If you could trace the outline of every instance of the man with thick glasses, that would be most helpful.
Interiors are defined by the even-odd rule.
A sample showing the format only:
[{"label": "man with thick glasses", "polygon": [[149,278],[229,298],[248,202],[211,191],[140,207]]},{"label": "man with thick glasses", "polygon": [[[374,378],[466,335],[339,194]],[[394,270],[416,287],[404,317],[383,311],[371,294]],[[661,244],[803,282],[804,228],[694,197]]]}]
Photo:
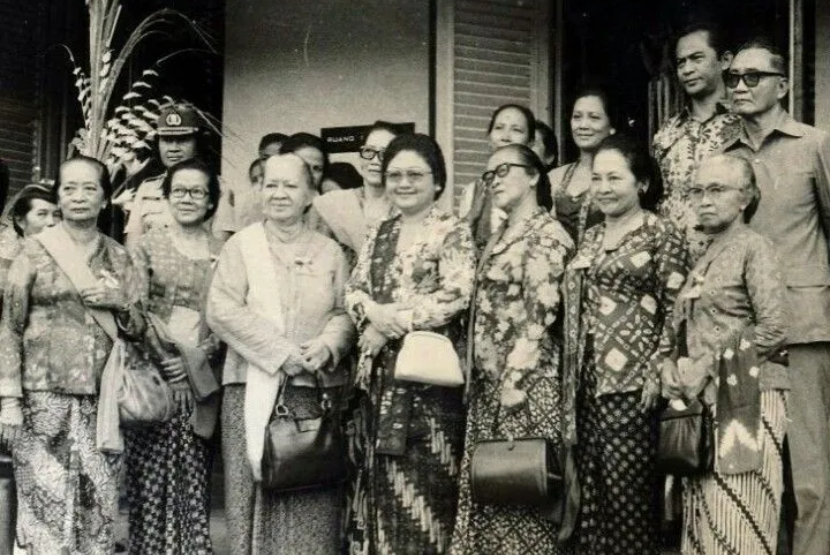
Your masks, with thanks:
[{"label": "man with thick glasses", "polygon": [[661,214],[670,218],[680,229],[685,230],[692,257],[696,259],[705,251],[708,240],[704,234],[695,230],[696,218],[687,195],[687,188],[693,184],[698,166],[704,158],[719,150],[738,135],[739,119],[726,105],[726,91],[722,75],[732,61],[732,54],[725,47],[720,30],[712,24],[698,24],[686,28],[678,33],[673,50],[678,81],[686,96],[687,103],[681,111],[665,122],[653,138],[653,154],[660,166],[666,193],[660,207]]},{"label": "man with thick glasses", "polygon": [[827,256],[830,239],[830,135],[811,126],[796,122],[780,104],[789,92],[786,57],[769,43],[760,40],[747,43],[739,49],[725,77],[734,110],[741,118],[741,134],[724,149],[730,154],[745,158],[753,165],[762,199],[750,227],[774,241],[782,260],[791,317],[788,344],[792,386],[788,407],[791,421],[788,431],[797,511],[794,534],[793,555],[830,555],[830,263]]}]

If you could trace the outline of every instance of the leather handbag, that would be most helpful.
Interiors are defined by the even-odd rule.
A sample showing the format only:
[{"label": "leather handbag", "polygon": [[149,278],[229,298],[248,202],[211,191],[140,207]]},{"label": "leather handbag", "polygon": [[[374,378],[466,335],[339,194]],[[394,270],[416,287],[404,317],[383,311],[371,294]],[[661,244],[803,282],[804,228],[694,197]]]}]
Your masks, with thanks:
[{"label": "leather handbag", "polygon": [[451,341],[446,337],[437,333],[426,331],[412,331],[405,336],[395,364],[395,379],[445,387],[455,387],[463,385],[465,381],[458,355]]},{"label": "leather handbag", "polygon": [[661,413],[658,445],[657,466],[659,472],[676,476],[697,476],[712,471],[714,464],[714,423],[708,408],[701,400],[696,399],[689,404],[681,406],[673,402]]},{"label": "leather handbag", "polygon": [[471,493],[474,501],[483,504],[547,507],[561,500],[563,489],[563,477],[558,465],[558,457],[552,444],[546,438],[527,438],[515,439],[506,439],[485,440],[477,442],[472,453],[470,465]]},{"label": "leather handbag", "polygon": [[288,491],[326,487],[343,481],[346,476],[346,450],[339,407],[335,406],[329,394],[321,387],[318,380],[317,388],[320,393],[320,413],[318,417],[304,419],[296,418],[283,402],[285,386],[283,386],[271,421],[266,429],[262,466],[262,487],[274,491]]},{"label": "leather handbag", "polygon": [[118,350],[110,356],[107,364],[118,364],[122,366],[117,372],[120,378],[117,396],[120,421],[123,426],[140,426],[154,424],[168,421],[176,414],[177,406],[173,397],[172,390],[156,368],[150,361],[143,360],[137,353],[130,353],[130,349],[122,339],[114,343],[113,348]]}]

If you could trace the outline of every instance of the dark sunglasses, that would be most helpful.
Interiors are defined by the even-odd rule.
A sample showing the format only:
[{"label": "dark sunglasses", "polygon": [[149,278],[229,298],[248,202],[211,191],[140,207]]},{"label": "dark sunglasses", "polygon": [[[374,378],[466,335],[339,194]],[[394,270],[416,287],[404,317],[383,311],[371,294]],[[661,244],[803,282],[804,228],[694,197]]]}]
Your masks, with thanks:
[{"label": "dark sunglasses", "polygon": [[370,161],[377,156],[379,162],[382,162],[384,157],[385,152],[384,148],[379,150],[371,147],[365,146],[360,149],[359,153],[361,158],[365,159]]},{"label": "dark sunglasses", "polygon": [[481,179],[484,184],[488,186],[491,186],[496,176],[501,177],[506,177],[512,167],[516,167],[531,168],[532,166],[523,164],[507,163],[502,163],[493,170],[487,171],[481,175]]},{"label": "dark sunglasses", "polygon": [[742,74],[738,73],[726,73],[724,77],[725,85],[730,88],[736,88],[742,79],[747,87],[753,87],[757,86],[762,78],[765,77],[776,76],[785,77],[784,74],[776,72],[751,71]]}]

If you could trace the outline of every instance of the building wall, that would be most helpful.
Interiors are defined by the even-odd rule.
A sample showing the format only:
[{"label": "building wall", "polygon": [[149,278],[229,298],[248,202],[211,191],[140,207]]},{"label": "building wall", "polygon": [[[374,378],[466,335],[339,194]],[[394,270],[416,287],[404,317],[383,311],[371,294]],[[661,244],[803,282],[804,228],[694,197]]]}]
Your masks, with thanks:
[{"label": "building wall", "polygon": [[224,131],[222,172],[225,179],[245,179],[248,165],[255,155],[259,138],[267,132],[292,133],[305,130],[319,135],[321,127],[369,124],[378,119],[415,123],[417,131],[428,133],[430,101],[430,27],[429,2],[413,2],[409,0],[313,0],[239,0],[227,3],[223,116]]},{"label": "building wall", "polygon": [[830,52],[830,8],[826,2],[816,1],[815,6],[816,12],[815,17],[816,40],[815,63],[816,72],[815,79],[815,125],[830,132],[830,63],[828,63],[827,53]]}]

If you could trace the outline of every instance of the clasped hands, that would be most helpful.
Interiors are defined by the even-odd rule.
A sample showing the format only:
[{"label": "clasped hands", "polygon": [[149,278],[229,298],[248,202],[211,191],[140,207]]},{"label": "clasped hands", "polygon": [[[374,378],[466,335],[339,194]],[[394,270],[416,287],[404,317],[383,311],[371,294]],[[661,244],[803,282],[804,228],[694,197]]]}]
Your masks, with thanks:
[{"label": "clasped hands", "polygon": [[303,343],[293,352],[291,353],[281,369],[289,376],[295,376],[303,372],[308,372],[314,374],[321,374],[327,367],[331,367],[330,363],[333,357],[330,348],[319,338],[314,338]]},{"label": "clasped hands", "polygon": [[94,309],[99,309],[121,311],[127,304],[127,299],[121,288],[108,286],[99,281],[96,285],[84,288],[80,290],[81,297],[85,305]]},{"label": "clasped hands", "polygon": [[692,359],[685,357],[680,357],[676,362],[668,358],[662,363],[661,372],[662,392],[664,397],[671,399],[681,399],[692,400],[698,398],[708,382],[713,362],[706,357]]},{"label": "clasped hands", "polygon": [[371,301],[365,305],[365,316],[370,321],[361,334],[358,343],[361,353],[370,356],[376,356],[390,339],[399,339],[411,330],[411,310],[397,303],[381,304]]}]

